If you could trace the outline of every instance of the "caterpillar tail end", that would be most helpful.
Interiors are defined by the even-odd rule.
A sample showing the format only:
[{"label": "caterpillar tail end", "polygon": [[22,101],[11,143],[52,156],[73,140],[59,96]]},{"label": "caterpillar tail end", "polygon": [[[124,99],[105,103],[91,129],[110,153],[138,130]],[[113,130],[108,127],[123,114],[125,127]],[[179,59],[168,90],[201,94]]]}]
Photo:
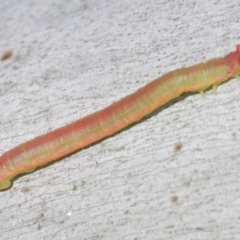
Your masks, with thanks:
[{"label": "caterpillar tail end", "polygon": [[3,190],[4,190],[8,189],[11,185],[11,181],[8,179],[4,179],[6,180],[2,180],[0,183],[0,191]]}]

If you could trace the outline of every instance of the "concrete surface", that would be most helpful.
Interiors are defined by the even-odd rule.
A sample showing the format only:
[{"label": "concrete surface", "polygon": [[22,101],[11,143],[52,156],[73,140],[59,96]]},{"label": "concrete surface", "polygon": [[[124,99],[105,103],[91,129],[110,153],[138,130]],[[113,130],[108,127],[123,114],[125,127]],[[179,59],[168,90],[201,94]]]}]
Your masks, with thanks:
[{"label": "concrete surface", "polygon": [[[38,171],[18,178],[11,189],[0,193],[0,239],[45,239],[110,239],[127,240],[154,239],[181,240],[192,239],[196,240],[211,239],[225,240],[240,239],[240,96],[240,79],[234,79],[218,87],[217,94],[208,91],[204,99],[198,94],[189,94],[161,108],[151,117],[116,135]],[[214,57],[222,56],[235,49],[235,45],[240,42],[240,1],[232,0],[183,1],[103,0],[74,1],[58,0],[37,1],[31,0],[0,0],[0,54],[11,50],[14,56],[4,61],[0,61],[0,154],[13,147],[40,134],[61,126],[102,108],[130,93],[162,74],[180,67],[192,65]]]}]

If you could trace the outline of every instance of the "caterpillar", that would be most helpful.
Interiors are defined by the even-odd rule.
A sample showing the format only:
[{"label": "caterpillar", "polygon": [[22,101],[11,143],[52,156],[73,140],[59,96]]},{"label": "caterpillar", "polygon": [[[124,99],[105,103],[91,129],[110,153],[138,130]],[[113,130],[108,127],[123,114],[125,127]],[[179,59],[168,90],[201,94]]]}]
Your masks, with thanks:
[{"label": "caterpillar", "polygon": [[19,174],[33,171],[38,167],[63,157],[73,152],[109,136],[124,128],[130,124],[139,120],[172,99],[186,92],[199,92],[203,94],[206,89],[212,86],[215,91],[217,86],[223,82],[240,75],[240,44],[236,46],[236,50],[223,57],[216,58],[193,66],[179,69],[167,73],[127,96],[100,111],[96,112],[74,122],[28,141],[4,153],[0,157],[0,190],[8,189],[11,186],[13,178]]}]

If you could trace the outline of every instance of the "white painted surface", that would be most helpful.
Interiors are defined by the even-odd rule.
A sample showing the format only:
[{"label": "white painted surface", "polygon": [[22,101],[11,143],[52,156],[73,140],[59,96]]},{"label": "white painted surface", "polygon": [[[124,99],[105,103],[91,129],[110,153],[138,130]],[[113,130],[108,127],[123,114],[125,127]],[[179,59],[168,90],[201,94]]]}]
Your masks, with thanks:
[{"label": "white painted surface", "polygon": [[[151,117],[116,135],[36,172],[18,178],[11,189],[0,193],[0,239],[130,239],[134,240],[147,239],[167,239],[172,240],[201,239],[240,239],[240,193],[239,189],[240,151],[240,80],[234,79],[219,87],[216,95],[209,90],[203,100],[198,93],[182,97],[161,108]],[[160,1],[126,0],[98,1],[94,0],[82,1],[34,1],[0,0],[0,54],[8,50],[13,50],[13,58],[0,62],[0,154],[16,145],[48,131],[66,124],[104,107],[137,89],[162,74],[180,67],[192,65],[214,57],[222,56],[235,49],[235,45],[240,42],[240,6],[237,0],[223,1]],[[182,142],[182,149],[176,152],[174,146]]]}]

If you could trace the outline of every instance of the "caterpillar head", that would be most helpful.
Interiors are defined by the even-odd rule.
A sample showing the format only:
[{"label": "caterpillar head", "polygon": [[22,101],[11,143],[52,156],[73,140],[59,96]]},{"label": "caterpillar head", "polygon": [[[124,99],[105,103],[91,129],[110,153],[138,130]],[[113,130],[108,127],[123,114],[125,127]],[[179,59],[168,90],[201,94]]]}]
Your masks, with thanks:
[{"label": "caterpillar head", "polygon": [[240,65],[240,45],[239,43],[236,47],[236,52],[238,65]]},{"label": "caterpillar head", "polygon": [[225,58],[227,63],[230,68],[230,70],[229,68],[232,77],[236,77],[236,76],[240,75],[240,45],[239,43],[236,47],[236,51],[234,52],[229,53]]}]

